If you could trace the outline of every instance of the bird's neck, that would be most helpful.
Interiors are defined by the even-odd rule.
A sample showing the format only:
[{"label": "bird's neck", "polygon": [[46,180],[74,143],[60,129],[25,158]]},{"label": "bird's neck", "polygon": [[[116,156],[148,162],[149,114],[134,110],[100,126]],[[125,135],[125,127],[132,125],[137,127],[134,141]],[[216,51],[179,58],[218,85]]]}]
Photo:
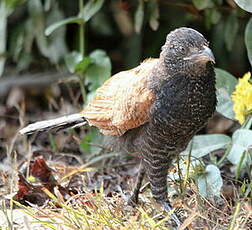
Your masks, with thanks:
[{"label": "bird's neck", "polygon": [[[215,109],[216,104],[215,75],[214,70],[212,66],[208,66],[207,71],[203,74],[195,76],[191,76],[190,74],[180,73],[179,72],[171,76],[166,73],[168,75],[165,75],[165,70],[156,69],[157,73],[153,72],[153,76],[152,80],[151,89],[156,95],[156,105],[154,105],[153,110],[154,113],[160,109],[161,113],[157,112],[159,116],[166,116],[175,119],[197,121],[201,124],[207,121],[212,115]],[[159,74],[163,77],[161,79]]]}]

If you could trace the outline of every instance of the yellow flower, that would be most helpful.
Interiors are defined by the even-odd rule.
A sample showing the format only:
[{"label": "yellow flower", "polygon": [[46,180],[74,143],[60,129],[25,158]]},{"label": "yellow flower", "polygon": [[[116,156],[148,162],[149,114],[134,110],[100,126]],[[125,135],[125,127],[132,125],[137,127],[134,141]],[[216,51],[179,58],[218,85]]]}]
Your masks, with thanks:
[{"label": "yellow flower", "polygon": [[234,100],[234,104],[233,108],[235,113],[235,118],[241,123],[239,124],[243,124],[245,120],[247,115],[250,113],[252,113],[252,85],[249,81],[251,75],[250,71],[243,76],[243,78],[239,79],[238,84],[237,84],[232,96],[231,95],[233,102]]}]

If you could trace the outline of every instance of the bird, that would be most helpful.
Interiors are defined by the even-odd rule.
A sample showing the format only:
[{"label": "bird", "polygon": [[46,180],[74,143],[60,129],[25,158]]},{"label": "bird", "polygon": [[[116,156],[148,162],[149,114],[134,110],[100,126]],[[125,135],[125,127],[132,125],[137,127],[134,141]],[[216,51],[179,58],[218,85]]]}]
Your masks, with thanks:
[{"label": "bird", "polygon": [[[216,96],[214,64],[215,59],[208,42],[201,33],[192,28],[180,27],[168,33],[165,43],[162,47],[159,58],[148,58],[135,68],[117,73],[108,79],[101,87],[96,90],[96,95],[84,109],[78,113],[50,120],[37,122],[19,130],[22,135],[51,130],[59,130],[63,128],[85,125],[94,126],[98,128],[102,134],[109,136],[122,148],[130,152],[138,152],[141,156],[141,160],[137,180],[130,199],[131,203],[137,203],[140,188],[145,175],[150,183],[150,187],[153,198],[167,211],[171,211],[171,206],[167,197],[167,176],[172,160],[182,152],[196,133],[205,125],[214,113],[217,101]],[[174,213],[172,217],[178,226],[182,223]]]}]

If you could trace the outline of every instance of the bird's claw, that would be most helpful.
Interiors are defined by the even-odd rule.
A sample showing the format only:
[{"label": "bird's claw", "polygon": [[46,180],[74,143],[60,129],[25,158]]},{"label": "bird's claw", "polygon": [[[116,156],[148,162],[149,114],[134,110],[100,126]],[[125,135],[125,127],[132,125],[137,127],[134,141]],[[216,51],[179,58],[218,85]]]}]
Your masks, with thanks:
[{"label": "bird's claw", "polygon": [[[175,212],[173,212],[172,213],[173,209],[169,203],[168,201],[159,201],[159,202],[162,206],[166,212],[172,212],[171,215],[172,220],[175,222],[178,228],[181,226],[181,222]],[[188,228],[185,228],[185,230],[188,230]]]}]

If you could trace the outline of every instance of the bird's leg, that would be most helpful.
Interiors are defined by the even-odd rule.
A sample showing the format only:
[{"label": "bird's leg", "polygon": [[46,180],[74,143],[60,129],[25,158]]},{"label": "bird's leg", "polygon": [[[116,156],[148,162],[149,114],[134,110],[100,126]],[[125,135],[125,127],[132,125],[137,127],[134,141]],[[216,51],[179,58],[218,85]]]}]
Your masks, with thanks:
[{"label": "bird's leg", "polygon": [[[171,163],[171,160],[166,157],[159,154],[155,154],[152,158],[151,161],[145,161],[147,173],[150,182],[152,195],[153,195],[157,202],[161,204],[163,208],[166,212],[170,212],[172,209],[167,197],[168,196],[167,189],[167,179],[168,169]],[[177,226],[178,226],[182,225],[179,219],[175,213],[172,213],[171,216]]]},{"label": "bird's leg", "polygon": [[137,204],[138,202],[138,197],[139,193],[142,183],[143,180],[145,175],[145,170],[142,160],[141,160],[139,168],[139,170],[136,183],[132,194],[128,201],[128,204],[133,205]]}]

